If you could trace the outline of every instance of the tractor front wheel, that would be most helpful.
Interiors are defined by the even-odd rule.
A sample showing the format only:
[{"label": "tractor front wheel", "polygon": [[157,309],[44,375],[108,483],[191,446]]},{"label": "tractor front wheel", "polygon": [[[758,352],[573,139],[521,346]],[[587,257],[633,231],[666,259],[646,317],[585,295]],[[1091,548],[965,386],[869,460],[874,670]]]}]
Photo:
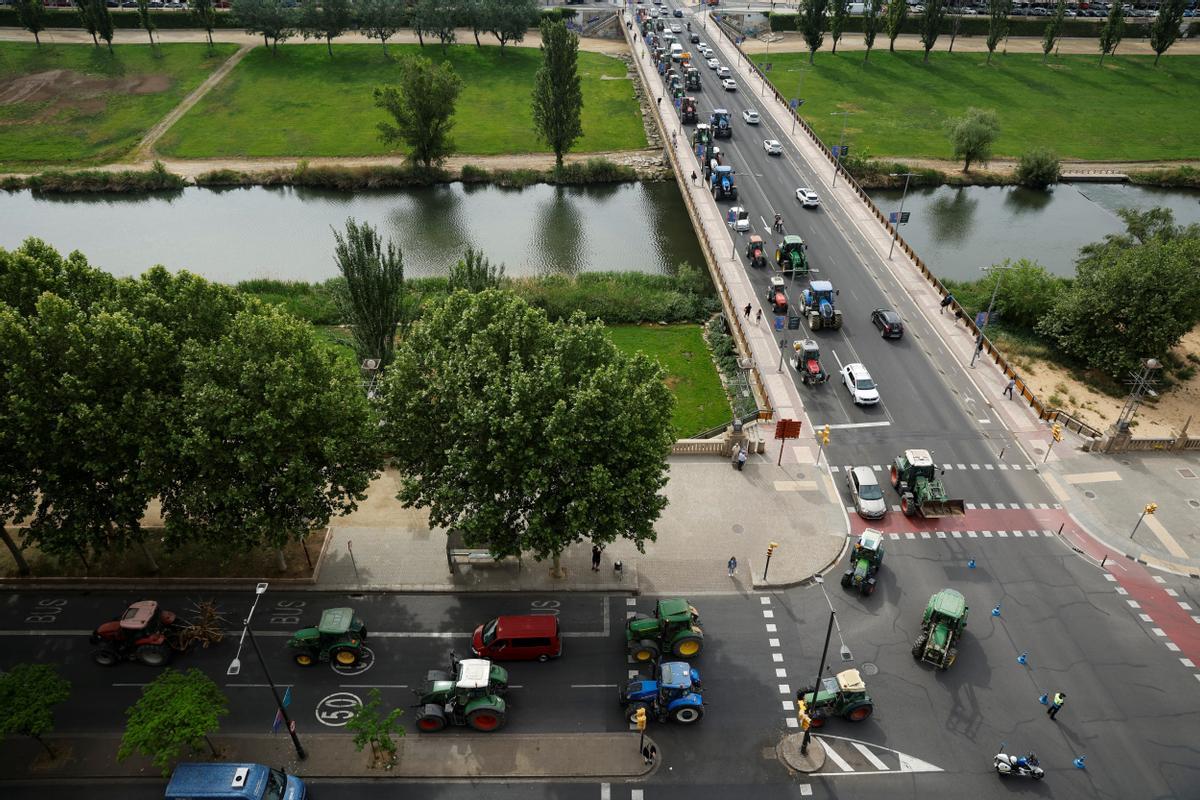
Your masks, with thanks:
[{"label": "tractor front wheel", "polygon": [[952,666],[955,661],[957,656],[957,652],[956,648],[949,648],[943,665],[941,669],[944,670]]},{"label": "tractor front wheel", "polygon": [[899,478],[898,471],[895,465],[890,466],[890,477],[891,483],[894,489],[898,489],[899,485]]},{"label": "tractor front wheel", "polygon": [[112,666],[120,661],[120,657],[116,650],[110,646],[103,645],[93,652],[92,656],[95,663],[104,666]]},{"label": "tractor front wheel", "polygon": [[633,656],[636,661],[641,662],[647,662],[656,661],[659,656],[659,648],[655,643],[649,640],[643,640],[633,649]]},{"label": "tractor front wheel", "polygon": [[332,658],[338,666],[351,667],[357,664],[360,659],[358,651],[352,648],[339,648],[332,653]]},{"label": "tractor front wheel", "polygon": [[699,636],[689,635],[682,636],[674,641],[672,645],[672,651],[675,656],[679,658],[690,658],[699,654],[703,648],[703,641]]},{"label": "tractor front wheel", "polygon": [[478,709],[468,714],[467,719],[468,725],[477,730],[483,732],[491,732],[499,729],[504,724],[504,716],[501,712],[488,708],[483,709]]},{"label": "tractor front wheel", "polygon": [[682,724],[691,724],[700,720],[704,715],[703,706],[684,706],[675,709],[671,712],[671,716],[674,722]]},{"label": "tractor front wheel", "polygon": [[443,715],[436,713],[425,713],[418,717],[415,724],[419,731],[425,733],[434,733],[443,730],[446,726],[446,720]]},{"label": "tractor front wheel", "polygon": [[165,665],[169,659],[169,648],[164,645],[143,645],[136,650],[136,657],[139,662],[148,666],[157,667]]},{"label": "tractor front wheel", "polygon": [[313,665],[317,660],[316,656],[312,653],[308,651],[302,651],[294,654],[294,661],[297,665],[305,667]]},{"label": "tractor front wheel", "polygon": [[856,722],[862,721],[868,718],[873,713],[873,706],[869,705],[860,705],[850,710],[846,715],[846,719]]},{"label": "tractor front wheel", "polygon": [[921,634],[916,640],[912,648],[912,655],[914,659],[920,659],[924,651],[928,638],[926,634]]}]

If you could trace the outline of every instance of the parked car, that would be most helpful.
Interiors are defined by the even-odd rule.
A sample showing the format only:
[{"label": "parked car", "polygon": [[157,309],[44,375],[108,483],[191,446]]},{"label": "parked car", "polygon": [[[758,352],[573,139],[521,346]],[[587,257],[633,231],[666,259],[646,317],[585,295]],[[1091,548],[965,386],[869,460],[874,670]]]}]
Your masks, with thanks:
[{"label": "parked car", "polygon": [[880,399],[878,388],[863,364],[859,363],[846,364],[842,371],[843,382],[856,405],[876,405]]},{"label": "parked car", "polygon": [[887,505],[880,485],[876,478],[874,471],[869,467],[854,467],[846,472],[847,487],[854,504],[855,510],[860,516],[866,519],[879,519],[885,516],[887,512]]},{"label": "parked car", "polygon": [[730,68],[726,66],[719,66],[717,69],[717,76],[720,78],[730,78],[732,75]]},{"label": "parked car", "polygon": [[760,121],[759,113],[753,109],[748,109],[743,111],[742,115],[744,120],[748,124],[757,125]]},{"label": "parked car", "polygon": [[689,41],[694,44],[699,44],[700,38],[698,33],[692,32],[689,37]]},{"label": "parked car", "polygon": [[738,87],[736,81],[731,78],[727,78],[722,80],[721,84],[725,91],[737,91]]},{"label": "parked car", "polygon": [[884,308],[876,308],[871,315],[871,321],[881,332],[883,338],[902,338],[904,329],[902,321],[898,314],[892,310]]},{"label": "parked car", "polygon": [[801,187],[796,190],[796,197],[801,203],[804,208],[812,207],[820,207],[820,199],[816,192],[806,187]]},{"label": "parked car", "polygon": [[778,140],[769,139],[763,141],[764,150],[769,155],[782,155],[783,150],[782,145]]}]

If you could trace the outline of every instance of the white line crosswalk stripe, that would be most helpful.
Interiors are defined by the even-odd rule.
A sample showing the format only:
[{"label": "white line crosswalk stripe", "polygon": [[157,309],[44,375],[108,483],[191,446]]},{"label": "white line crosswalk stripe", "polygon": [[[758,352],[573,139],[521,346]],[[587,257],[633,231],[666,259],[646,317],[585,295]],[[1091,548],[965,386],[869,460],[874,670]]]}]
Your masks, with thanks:
[{"label": "white line crosswalk stripe", "polygon": [[826,744],[825,747],[825,752],[828,760],[832,761],[838,768],[845,772],[850,772],[854,770],[845,759],[840,756],[834,748]]},{"label": "white line crosswalk stripe", "polygon": [[866,758],[876,769],[883,770],[888,770],[887,765],[872,752],[869,748],[858,742],[851,742],[854,748]]}]

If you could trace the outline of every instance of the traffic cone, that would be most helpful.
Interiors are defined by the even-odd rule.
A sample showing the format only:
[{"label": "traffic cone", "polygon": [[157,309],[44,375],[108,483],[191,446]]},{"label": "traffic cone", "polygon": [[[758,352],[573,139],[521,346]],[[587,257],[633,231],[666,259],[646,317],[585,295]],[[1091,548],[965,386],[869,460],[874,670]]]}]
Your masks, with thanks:
[{"label": "traffic cone", "polygon": [[999,617],[1001,614],[1001,604],[997,603],[995,607],[992,609],[991,614],[994,617]]},{"label": "traffic cone", "polygon": [[1027,661],[1028,651],[1024,651],[1017,657],[1017,662],[1022,665],[1026,665]]},{"label": "traffic cone", "polygon": [[1073,765],[1078,769],[1085,769],[1085,763],[1086,755],[1081,755],[1073,760]]},{"label": "traffic cone", "polygon": [[1043,705],[1048,705],[1049,703],[1048,693],[1043,692],[1038,698],[1038,702]]},{"label": "traffic cone", "polygon": [[976,567],[976,563],[975,559],[969,559],[967,563],[968,568],[971,569],[975,569]]}]

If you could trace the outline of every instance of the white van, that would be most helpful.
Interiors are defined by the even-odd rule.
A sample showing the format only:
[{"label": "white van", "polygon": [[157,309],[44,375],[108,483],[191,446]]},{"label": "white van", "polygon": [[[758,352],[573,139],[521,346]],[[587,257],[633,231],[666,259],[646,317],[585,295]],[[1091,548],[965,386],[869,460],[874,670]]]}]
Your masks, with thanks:
[{"label": "white van", "polygon": [[671,60],[675,62],[681,61],[683,50],[682,45],[677,42],[671,44],[670,48]]}]

